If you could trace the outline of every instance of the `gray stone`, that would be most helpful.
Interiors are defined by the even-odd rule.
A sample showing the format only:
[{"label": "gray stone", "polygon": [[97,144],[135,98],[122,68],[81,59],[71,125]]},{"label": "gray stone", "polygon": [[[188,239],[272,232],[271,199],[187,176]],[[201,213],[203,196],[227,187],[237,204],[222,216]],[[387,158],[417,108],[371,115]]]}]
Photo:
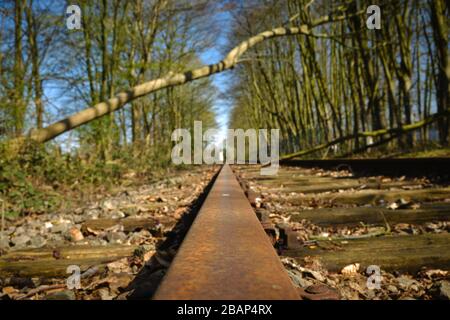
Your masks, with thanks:
[{"label": "gray stone", "polygon": [[11,241],[14,245],[15,248],[22,248],[26,246],[31,242],[31,238],[29,236],[25,235],[22,235],[18,236],[14,236],[11,240]]},{"label": "gray stone", "polygon": [[15,232],[16,228],[17,227],[12,226],[8,228],[5,230],[5,231],[7,235],[11,235]]},{"label": "gray stone", "polygon": [[20,226],[16,228],[14,232],[15,234],[19,235],[23,233],[25,233],[25,228],[22,226]]},{"label": "gray stone", "polygon": [[52,227],[51,230],[54,233],[63,233],[67,232],[70,226],[70,224],[68,223],[61,223]]},{"label": "gray stone", "polygon": [[310,287],[308,286],[314,285],[314,282],[312,282],[303,278],[299,278],[301,279],[298,279],[298,283],[300,287],[305,288]]},{"label": "gray stone", "polygon": [[62,291],[53,293],[50,294],[45,297],[46,300],[74,300],[76,299],[75,294],[73,291],[67,290]]},{"label": "gray stone", "polygon": [[31,228],[27,230],[26,235],[30,237],[31,238],[38,236],[39,232],[37,230],[33,229],[32,230]]},{"label": "gray stone", "polygon": [[9,238],[6,234],[2,236],[0,236],[0,249],[5,249],[9,248]]},{"label": "gray stone", "polygon": [[109,244],[108,243],[106,240],[102,239],[95,238],[93,239],[89,239],[89,244],[92,246],[96,246]]},{"label": "gray stone", "polygon": [[50,242],[56,243],[60,243],[64,241],[64,237],[62,235],[58,234],[51,234],[53,235],[49,235],[48,240]]},{"label": "gray stone", "polygon": [[367,300],[368,299],[374,299],[376,295],[375,291],[373,290],[368,290],[366,293]]},{"label": "gray stone", "polygon": [[126,217],[125,213],[121,212],[123,211],[116,210],[118,211],[114,211],[111,215],[111,218],[115,219],[119,218],[123,218]]},{"label": "gray stone", "polygon": [[122,232],[115,232],[111,231],[107,233],[107,240],[112,243],[123,243],[127,238],[126,234]]},{"label": "gray stone", "polygon": [[399,292],[398,291],[397,287],[396,287],[393,285],[389,285],[387,288],[388,291],[395,294]]},{"label": "gray stone", "polygon": [[98,219],[100,215],[101,212],[99,210],[95,209],[89,209],[91,210],[87,210],[85,215],[86,217],[86,219]]},{"label": "gray stone", "polygon": [[107,199],[109,200],[105,200],[102,204],[102,208],[107,210],[111,210],[116,209],[118,205],[118,201],[117,201],[113,199]]},{"label": "gray stone", "polygon": [[36,236],[31,238],[31,242],[30,246],[34,248],[39,248],[43,247],[46,243],[46,241],[44,237],[40,236]]},{"label": "gray stone", "polygon": [[73,220],[75,224],[79,224],[84,222],[86,220],[84,216],[75,216],[74,215]]},{"label": "gray stone", "polygon": [[314,284],[313,282],[303,278],[301,273],[295,270],[288,270],[288,274],[294,283],[298,286],[302,288],[305,288],[310,286]]},{"label": "gray stone", "polygon": [[443,299],[450,300],[450,282],[446,281],[442,281],[440,284],[439,291],[440,289],[440,297]]},{"label": "gray stone", "polygon": [[417,282],[416,281],[405,276],[401,276],[397,278],[397,281],[399,285],[399,287],[405,290],[409,288],[411,286],[415,284],[416,286],[417,284]]}]

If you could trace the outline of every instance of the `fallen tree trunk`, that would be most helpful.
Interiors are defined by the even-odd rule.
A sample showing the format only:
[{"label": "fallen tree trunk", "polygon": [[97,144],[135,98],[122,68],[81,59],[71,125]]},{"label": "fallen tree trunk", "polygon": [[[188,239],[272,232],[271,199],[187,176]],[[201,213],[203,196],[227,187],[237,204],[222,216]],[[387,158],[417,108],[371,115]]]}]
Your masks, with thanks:
[{"label": "fallen tree trunk", "polygon": [[374,148],[387,143],[397,138],[399,136],[395,134],[392,135],[384,139],[382,139],[374,143],[364,146],[345,154],[341,156],[338,157],[341,158],[346,158],[351,156],[354,155],[362,153],[371,148]]},{"label": "fallen tree trunk", "polygon": [[[338,138],[330,142],[322,144],[313,148],[306,150],[301,151],[286,155],[280,158],[280,161],[287,160],[297,157],[300,157],[311,154],[315,152],[323,150],[332,146],[338,144],[357,138],[376,137],[382,136],[388,134],[392,135],[396,137],[405,133],[419,129],[448,116],[449,116],[450,112],[446,112],[442,113],[437,113],[426,118],[422,120],[411,124],[405,125],[400,128],[385,129],[381,129],[376,131],[366,132],[362,132]],[[379,145],[379,143],[373,143],[375,144],[368,146],[371,147]],[[382,142],[388,142],[392,139],[388,138]],[[363,147],[362,150],[366,150]]]}]

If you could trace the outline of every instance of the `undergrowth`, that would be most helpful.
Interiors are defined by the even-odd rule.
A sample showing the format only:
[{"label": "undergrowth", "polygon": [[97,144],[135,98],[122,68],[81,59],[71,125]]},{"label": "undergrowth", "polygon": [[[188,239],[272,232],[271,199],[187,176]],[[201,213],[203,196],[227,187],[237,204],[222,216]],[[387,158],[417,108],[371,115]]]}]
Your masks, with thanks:
[{"label": "undergrowth", "polygon": [[147,152],[143,149],[139,150],[122,148],[111,152],[109,159],[105,159],[92,152],[78,150],[72,153],[62,153],[56,145],[41,145],[28,143],[15,156],[8,155],[5,148],[0,149],[0,197],[4,203],[5,215],[10,218],[32,214],[36,214],[69,208],[84,200],[100,193],[111,192],[116,188],[124,185],[141,184],[148,182],[164,174],[169,168],[170,163],[167,158],[162,157],[156,152]]}]

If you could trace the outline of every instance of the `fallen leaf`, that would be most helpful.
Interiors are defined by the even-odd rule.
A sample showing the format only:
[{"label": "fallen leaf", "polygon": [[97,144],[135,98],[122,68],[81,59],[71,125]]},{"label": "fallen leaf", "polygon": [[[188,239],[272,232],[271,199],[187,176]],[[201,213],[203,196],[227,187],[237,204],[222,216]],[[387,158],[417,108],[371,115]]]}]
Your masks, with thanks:
[{"label": "fallen leaf", "polygon": [[360,264],[359,263],[355,263],[346,266],[341,270],[341,274],[351,276],[357,274],[359,270],[360,266]]},{"label": "fallen leaf", "polygon": [[395,202],[391,203],[386,207],[391,210],[395,210],[399,208],[399,205]]},{"label": "fallen leaf", "polygon": [[429,277],[432,278],[434,276],[444,277],[448,275],[448,271],[446,271],[439,269],[430,269],[432,270],[428,270],[424,273]]},{"label": "fallen leaf", "polygon": [[12,294],[18,293],[18,290],[11,286],[7,286],[9,287],[4,287],[2,290],[3,294],[11,295]]},{"label": "fallen leaf", "polygon": [[114,273],[127,272],[131,272],[131,270],[128,262],[128,258],[124,257],[126,258],[123,258],[107,264],[107,269]]},{"label": "fallen leaf", "polygon": [[69,230],[69,234],[72,241],[76,242],[80,241],[84,239],[84,237],[80,230],[76,227],[73,227]]},{"label": "fallen leaf", "polygon": [[143,258],[144,262],[147,262],[155,253],[155,251],[153,250],[149,250],[151,251],[146,251],[148,252],[144,253]]},{"label": "fallen leaf", "polygon": [[100,288],[97,292],[97,293],[101,299],[102,300],[113,300],[114,298],[114,296],[110,294],[110,290],[107,288]]}]

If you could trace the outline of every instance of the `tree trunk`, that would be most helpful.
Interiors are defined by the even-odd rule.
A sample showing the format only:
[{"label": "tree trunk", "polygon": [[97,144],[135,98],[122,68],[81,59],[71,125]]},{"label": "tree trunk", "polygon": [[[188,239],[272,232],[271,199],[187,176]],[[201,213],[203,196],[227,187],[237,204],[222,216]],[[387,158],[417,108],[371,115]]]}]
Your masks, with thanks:
[{"label": "tree trunk", "polygon": [[15,28],[14,51],[15,55],[14,60],[14,91],[13,95],[14,111],[14,120],[15,132],[16,136],[20,136],[23,132],[26,109],[26,106],[24,102],[24,69],[22,51],[22,29],[23,1],[15,1],[15,11],[14,20]]},{"label": "tree trunk", "polygon": [[28,4],[25,9],[26,16],[27,20],[27,25],[28,39],[30,50],[30,56],[32,64],[32,78],[34,89],[34,98],[36,117],[36,128],[41,129],[43,126],[43,115],[44,109],[42,99],[43,91],[41,78],[40,73],[39,58],[39,50],[37,40],[37,35],[38,31],[34,15],[32,9],[33,2],[34,1],[30,0]]},{"label": "tree trunk", "polygon": [[[438,64],[437,85],[437,102],[438,112],[444,112],[450,109],[449,102],[449,93],[450,89],[449,85],[450,73],[450,66],[448,54],[448,16],[449,12],[448,1],[442,0],[430,0],[431,12],[431,21],[433,30],[433,34],[436,44]],[[449,117],[439,119],[438,125],[439,131],[439,137],[441,145],[448,145],[449,141]]]}]

